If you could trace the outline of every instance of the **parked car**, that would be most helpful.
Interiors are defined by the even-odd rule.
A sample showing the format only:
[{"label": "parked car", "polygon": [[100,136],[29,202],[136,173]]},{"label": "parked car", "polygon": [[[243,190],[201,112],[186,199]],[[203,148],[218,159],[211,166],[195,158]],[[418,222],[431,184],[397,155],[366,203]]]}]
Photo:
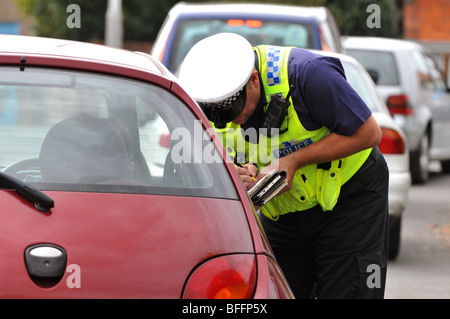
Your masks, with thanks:
[{"label": "parked car", "polygon": [[262,44],[269,44],[285,46],[292,46],[338,52],[342,52],[342,48],[339,30],[331,13],[324,7],[307,7],[287,5],[264,4],[220,3],[207,3],[201,4],[180,2],[173,7],[168,14],[153,45],[151,53],[175,74],[187,53],[199,40],[220,32],[230,32],[242,35],[254,46]]},{"label": "parked car", "polygon": [[434,61],[433,56],[420,45],[410,41],[384,38],[362,37],[348,37],[343,41],[347,53],[357,59],[372,75],[376,82],[378,91],[384,99],[391,113],[395,120],[406,134],[410,150],[410,166],[413,183],[425,183],[429,177],[429,162],[435,160],[440,161],[443,172],[450,172],[450,95],[441,74]]},{"label": "parked car", "polygon": [[[227,154],[200,108],[177,83],[176,78],[161,64],[149,55],[92,44],[46,38],[0,35],[0,186],[1,216],[0,233],[2,270],[0,274],[0,298],[293,298],[292,293],[271,251],[246,192]],[[144,137],[154,133],[146,121],[154,121],[157,116],[166,125],[171,134],[171,146],[162,172],[150,173],[154,143]],[[207,146],[209,159],[202,153]]]},{"label": "parked car", "polygon": [[371,110],[382,131],[382,139],[378,147],[385,158],[389,169],[389,222],[390,226],[389,231],[389,258],[394,259],[398,256],[401,240],[401,223],[404,210],[407,204],[408,195],[411,184],[411,177],[409,169],[409,158],[408,143],[405,134],[396,122],[392,118],[385,103],[377,91],[375,84],[366,70],[356,59],[346,55],[321,52],[318,53],[339,58],[344,68],[347,80],[353,88],[368,106]]}]

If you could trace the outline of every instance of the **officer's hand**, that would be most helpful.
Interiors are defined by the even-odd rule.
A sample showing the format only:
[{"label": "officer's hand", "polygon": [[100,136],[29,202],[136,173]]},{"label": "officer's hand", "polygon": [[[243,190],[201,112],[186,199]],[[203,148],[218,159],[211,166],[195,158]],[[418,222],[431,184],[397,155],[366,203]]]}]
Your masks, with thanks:
[{"label": "officer's hand", "polygon": [[286,172],[286,176],[288,183],[288,185],[281,190],[278,194],[277,196],[291,189],[296,169],[295,164],[290,159],[289,155],[275,160],[262,170],[261,169],[260,175],[266,174],[270,171],[274,169],[278,171],[284,171]]},{"label": "officer's hand", "polygon": [[255,181],[252,177],[256,176],[258,172],[258,168],[253,164],[249,163],[250,164],[244,164],[242,168],[236,165],[234,165],[244,185],[247,190],[251,188],[255,183]]}]

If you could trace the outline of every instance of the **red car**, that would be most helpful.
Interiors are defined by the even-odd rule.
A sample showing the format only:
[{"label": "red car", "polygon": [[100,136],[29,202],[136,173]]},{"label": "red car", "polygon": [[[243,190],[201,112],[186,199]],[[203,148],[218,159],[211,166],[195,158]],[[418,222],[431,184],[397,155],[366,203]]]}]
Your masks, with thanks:
[{"label": "red car", "polygon": [[[292,293],[272,253],[247,194],[224,149],[198,105],[190,98],[164,66],[148,55],[93,44],[45,38],[0,35],[0,203],[0,246],[0,298],[293,298]],[[164,125],[171,133],[170,148],[160,147],[158,125]],[[164,159],[164,166],[153,164]]]}]

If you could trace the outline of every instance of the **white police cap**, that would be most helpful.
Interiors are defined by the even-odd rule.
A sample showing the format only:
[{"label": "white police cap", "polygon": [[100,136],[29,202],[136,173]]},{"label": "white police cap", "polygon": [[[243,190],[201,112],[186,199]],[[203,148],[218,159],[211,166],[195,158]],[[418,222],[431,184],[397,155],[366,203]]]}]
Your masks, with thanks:
[{"label": "white police cap", "polygon": [[254,67],[255,58],[252,46],[244,37],[233,33],[219,33],[204,39],[195,44],[188,53],[180,67],[178,72],[178,76],[180,83],[187,92],[199,103],[217,103],[224,102],[228,103],[236,99],[249,79]]}]

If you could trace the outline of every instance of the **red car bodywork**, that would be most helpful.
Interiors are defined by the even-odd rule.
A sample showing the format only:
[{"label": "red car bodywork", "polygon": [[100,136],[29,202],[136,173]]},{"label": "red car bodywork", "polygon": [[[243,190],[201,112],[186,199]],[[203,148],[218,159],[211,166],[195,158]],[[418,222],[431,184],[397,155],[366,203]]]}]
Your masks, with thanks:
[{"label": "red car bodywork", "polygon": [[[221,256],[246,255],[254,262],[253,287],[249,298],[293,298],[292,294],[263,234],[253,208],[232,164],[225,163],[240,200],[194,197],[132,194],[55,191],[43,191],[55,201],[55,207],[47,212],[39,212],[31,202],[24,199],[12,190],[0,189],[1,214],[0,235],[0,258],[2,271],[0,275],[0,298],[182,298],[191,274],[201,265],[205,265]],[[135,79],[165,88],[183,101],[211,133],[209,122],[197,105],[176,82],[175,78],[160,64],[147,55],[90,44],[60,40],[26,37],[2,36],[0,43],[0,66],[36,66],[87,71]],[[67,252],[67,268],[62,278],[56,285],[46,288],[37,285],[30,279],[24,260],[24,253],[28,246],[40,243],[57,245]],[[215,135],[211,132],[213,141],[219,148],[223,148]]]}]

